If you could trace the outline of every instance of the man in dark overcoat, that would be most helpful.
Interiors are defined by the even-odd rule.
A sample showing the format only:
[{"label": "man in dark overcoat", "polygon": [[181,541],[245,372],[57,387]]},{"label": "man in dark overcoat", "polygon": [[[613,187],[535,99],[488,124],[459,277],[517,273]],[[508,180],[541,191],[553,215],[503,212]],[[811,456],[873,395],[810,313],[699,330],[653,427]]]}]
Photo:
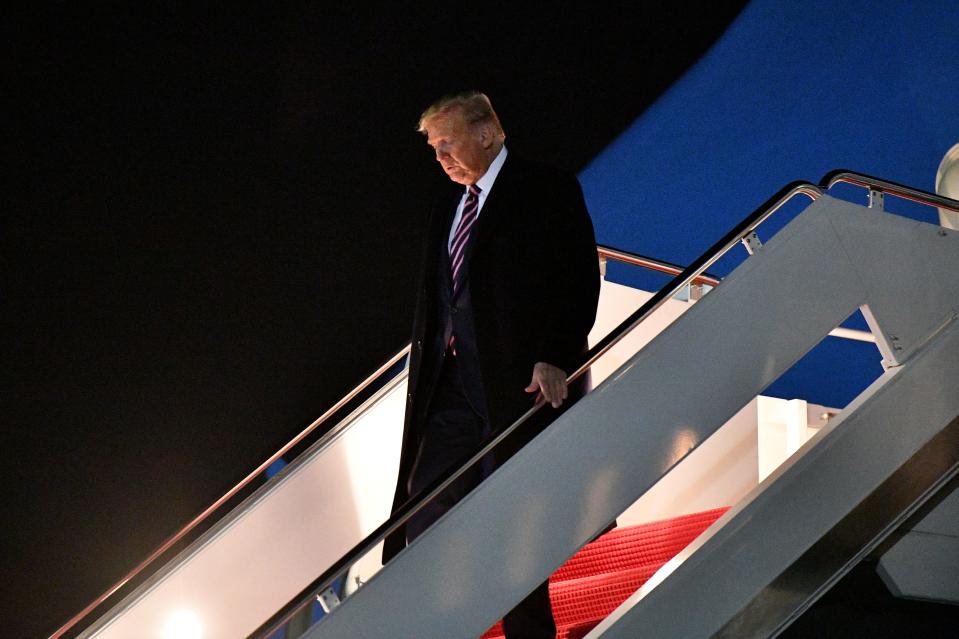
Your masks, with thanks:
[{"label": "man in dark overcoat", "polygon": [[[477,450],[483,438],[510,425],[536,402],[548,403],[517,437],[510,438],[494,458],[472,470],[409,521],[405,529],[387,539],[384,557],[389,559],[449,509],[525,441],[547,425],[570,395],[566,380],[586,350],[588,333],[595,319],[600,280],[593,228],[576,177],[507,152],[503,128],[487,97],[478,91],[444,97],[425,110],[418,124],[451,184],[434,198],[417,294],[410,364],[409,385],[399,477],[394,509]],[[556,634],[545,583],[503,619],[507,638],[551,637]]]}]

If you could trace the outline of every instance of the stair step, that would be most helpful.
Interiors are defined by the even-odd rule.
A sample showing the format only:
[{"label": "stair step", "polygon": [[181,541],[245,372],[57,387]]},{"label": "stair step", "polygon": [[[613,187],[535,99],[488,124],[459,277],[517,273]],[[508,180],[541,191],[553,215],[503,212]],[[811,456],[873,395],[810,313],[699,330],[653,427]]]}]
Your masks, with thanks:
[{"label": "stair step", "polygon": [[[724,513],[729,509],[720,508],[640,525],[614,529],[582,548],[550,577],[550,596],[557,627],[557,639],[572,639],[583,636],[650,578],[663,565],[681,551]],[[481,639],[503,639],[502,625],[499,621],[483,635]]]}]

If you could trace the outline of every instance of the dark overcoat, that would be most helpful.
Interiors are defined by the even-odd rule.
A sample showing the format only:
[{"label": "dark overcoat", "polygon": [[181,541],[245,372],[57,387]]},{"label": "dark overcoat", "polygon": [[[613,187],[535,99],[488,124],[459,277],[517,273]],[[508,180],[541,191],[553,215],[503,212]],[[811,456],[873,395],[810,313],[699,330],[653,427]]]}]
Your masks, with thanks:
[{"label": "dark overcoat", "polygon": [[[524,160],[510,151],[488,195],[472,232],[466,265],[480,382],[492,433],[507,427],[533,405],[533,395],[525,393],[536,362],[546,362],[571,373],[581,360],[596,313],[600,280],[594,233],[580,185],[574,175]],[[407,484],[417,450],[419,431],[424,422],[446,346],[437,317],[440,251],[446,251],[450,225],[464,187],[452,183],[433,199],[426,247],[420,271],[414,320],[407,403],[398,483],[393,510],[408,499]],[[388,559],[405,546],[405,535],[402,529],[387,539],[384,557]],[[497,453],[498,462],[506,458],[513,450]]]}]

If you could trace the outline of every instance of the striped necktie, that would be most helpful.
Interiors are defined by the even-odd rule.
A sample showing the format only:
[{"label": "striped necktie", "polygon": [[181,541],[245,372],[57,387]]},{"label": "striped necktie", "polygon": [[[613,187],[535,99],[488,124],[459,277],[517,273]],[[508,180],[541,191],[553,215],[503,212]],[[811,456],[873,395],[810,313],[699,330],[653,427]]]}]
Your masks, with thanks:
[{"label": "striped necktie", "polygon": [[[453,292],[455,297],[460,285],[460,273],[464,258],[466,245],[468,241],[471,229],[477,218],[478,212],[478,197],[481,189],[475,185],[469,185],[467,198],[464,205],[460,221],[450,246],[450,256]],[[451,334],[449,341],[449,347],[455,357],[456,353],[455,335]]]},{"label": "striped necktie", "polygon": [[471,229],[477,219],[478,211],[478,199],[481,189],[475,185],[469,185],[467,197],[463,209],[461,219],[450,246],[450,255],[453,290],[454,296],[460,288],[460,274],[462,267]]}]

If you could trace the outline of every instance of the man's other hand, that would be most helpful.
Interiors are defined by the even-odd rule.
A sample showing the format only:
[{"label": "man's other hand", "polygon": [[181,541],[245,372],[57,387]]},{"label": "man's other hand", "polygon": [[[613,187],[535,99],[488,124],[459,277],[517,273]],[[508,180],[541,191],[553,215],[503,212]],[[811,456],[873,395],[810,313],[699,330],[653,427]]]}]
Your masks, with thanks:
[{"label": "man's other hand", "polygon": [[543,362],[539,362],[534,365],[531,383],[524,390],[528,393],[538,392],[535,402],[538,405],[544,402],[548,402],[555,408],[559,408],[567,397],[567,385],[566,381],[567,375],[563,370],[552,365]]}]

